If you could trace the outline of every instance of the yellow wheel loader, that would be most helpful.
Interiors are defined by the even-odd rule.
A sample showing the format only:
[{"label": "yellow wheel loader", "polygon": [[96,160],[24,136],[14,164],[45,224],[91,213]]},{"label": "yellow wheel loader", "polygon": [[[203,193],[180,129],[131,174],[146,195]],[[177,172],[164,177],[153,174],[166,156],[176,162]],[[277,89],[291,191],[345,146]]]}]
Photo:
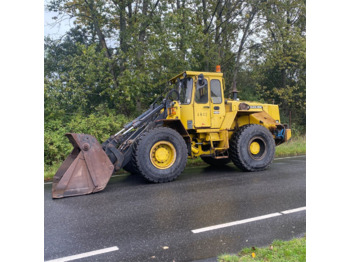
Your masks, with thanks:
[{"label": "yellow wheel loader", "polygon": [[55,174],[52,187],[52,198],[59,198],[93,193],[103,190],[106,186],[113,172],[123,168],[127,171],[141,175],[150,182],[159,183],[174,181],[183,171],[188,158],[201,157],[205,163],[215,166],[221,166],[232,162],[240,169],[244,171],[260,171],[266,169],[273,160],[276,146],[291,138],[291,129],[281,124],[278,105],[266,104],[238,100],[236,91],[233,99],[224,98],[225,83],[222,72],[204,72],[186,71],[172,78],[169,82],[171,89],[160,102],[155,101],[148,110],[132,121],[124,126],[122,130],[113,135],[101,145],[92,135],[70,133],[66,135],[73,145],[74,149]]}]

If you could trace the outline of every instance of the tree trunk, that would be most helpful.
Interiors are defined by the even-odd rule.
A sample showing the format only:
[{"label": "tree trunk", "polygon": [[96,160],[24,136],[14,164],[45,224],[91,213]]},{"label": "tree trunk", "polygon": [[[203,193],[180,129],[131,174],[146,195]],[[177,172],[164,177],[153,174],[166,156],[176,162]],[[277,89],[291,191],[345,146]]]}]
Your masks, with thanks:
[{"label": "tree trunk", "polygon": [[[136,59],[137,67],[141,70],[145,69],[144,68],[143,55],[144,57],[144,44],[146,40],[146,35],[147,21],[145,21],[139,26],[141,26],[140,31],[138,37],[139,42],[141,43],[140,46],[140,47],[137,52],[137,57]],[[143,1],[142,10],[142,16],[143,18],[147,17],[149,2],[149,0],[145,0]],[[141,99],[137,98],[136,103],[136,110],[141,113],[142,109]]]},{"label": "tree trunk", "polygon": [[[208,21],[207,8],[207,4],[206,0],[202,0],[203,10],[203,18],[204,30],[204,34],[207,35],[208,31],[206,30],[208,27]],[[210,39],[206,40],[205,45],[204,45],[206,53],[205,54],[205,71],[209,71],[209,40]]]},{"label": "tree trunk", "polygon": [[127,51],[126,38],[126,16],[125,18],[126,13],[125,11],[126,5],[124,1],[120,1],[119,8],[119,13],[120,31],[119,35],[120,39],[120,48],[123,53],[126,53]]},{"label": "tree trunk", "polygon": [[243,51],[244,45],[249,35],[248,31],[249,31],[252,20],[253,22],[254,17],[258,11],[256,7],[252,7],[252,9],[250,13],[250,16],[244,29],[243,35],[241,39],[239,48],[237,52],[236,59],[234,66],[232,83],[230,93],[234,94],[237,90],[236,86],[238,71],[239,69],[240,59]]},{"label": "tree trunk", "polygon": [[101,48],[105,50],[105,54],[106,56],[109,60],[108,66],[113,79],[113,84],[116,90],[117,88],[118,90],[117,78],[112,57],[106,43],[105,38],[103,34],[99,25],[96,11],[94,7],[94,2],[92,1],[88,1],[90,2],[85,1],[89,8],[92,16],[93,24],[94,26],[99,39],[99,41]]}]

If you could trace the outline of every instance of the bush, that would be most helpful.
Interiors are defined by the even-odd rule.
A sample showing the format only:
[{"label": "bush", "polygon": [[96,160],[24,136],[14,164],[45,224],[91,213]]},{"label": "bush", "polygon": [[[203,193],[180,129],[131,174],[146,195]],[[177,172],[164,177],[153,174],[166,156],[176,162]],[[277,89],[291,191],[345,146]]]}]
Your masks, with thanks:
[{"label": "bush", "polygon": [[78,114],[66,119],[59,119],[51,120],[45,123],[44,138],[44,159],[45,165],[52,165],[58,162],[62,162],[66,158],[73,148],[68,139],[63,135],[67,133],[83,133],[93,135],[101,143],[122,128],[123,125],[129,121],[124,115],[115,115],[111,114],[107,115],[102,115],[92,114],[86,117]]}]

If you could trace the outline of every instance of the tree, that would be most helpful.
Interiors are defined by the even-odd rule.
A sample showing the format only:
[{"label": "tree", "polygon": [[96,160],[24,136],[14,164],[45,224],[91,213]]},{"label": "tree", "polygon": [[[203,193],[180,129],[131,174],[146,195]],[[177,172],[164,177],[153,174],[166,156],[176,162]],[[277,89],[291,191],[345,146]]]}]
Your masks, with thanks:
[{"label": "tree", "polygon": [[[120,112],[129,116],[140,114],[161,92],[169,78],[185,70],[212,71],[219,63],[226,78],[226,97],[237,87],[244,99],[259,99],[280,104],[284,116],[291,110],[305,119],[305,0],[196,0],[119,0],[96,1],[90,0],[51,0],[47,7],[58,12],[58,21],[64,18],[74,19],[75,26],[68,34],[58,41],[46,39],[45,56],[45,75],[47,98],[65,111],[80,110],[88,115],[95,107]],[[82,102],[76,102],[80,95]]]},{"label": "tree", "polygon": [[271,0],[266,2],[263,10],[265,15],[265,20],[264,27],[267,37],[263,39],[260,52],[260,60],[256,61],[254,66],[258,89],[257,91],[261,98],[279,104],[283,115],[286,117],[291,110],[296,117],[295,121],[299,124],[305,125],[306,89],[306,52],[305,23],[305,1],[295,0]]}]

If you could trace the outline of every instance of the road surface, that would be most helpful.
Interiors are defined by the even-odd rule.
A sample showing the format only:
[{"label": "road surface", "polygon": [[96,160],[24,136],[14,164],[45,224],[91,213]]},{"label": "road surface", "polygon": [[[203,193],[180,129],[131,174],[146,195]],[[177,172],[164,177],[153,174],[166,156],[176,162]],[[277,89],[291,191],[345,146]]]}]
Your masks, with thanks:
[{"label": "road surface", "polygon": [[288,158],[277,158],[267,171],[252,173],[241,172],[232,165],[219,169],[208,166],[186,168],[176,181],[164,184],[150,184],[141,177],[127,174],[112,177],[105,190],[96,194],[51,200],[51,183],[44,184],[45,225],[44,242],[44,261],[148,261],[215,261],[214,257],[224,253],[234,253],[245,247],[269,245],[274,239],[286,240],[296,237],[304,236],[306,231],[306,156],[299,156]]}]

